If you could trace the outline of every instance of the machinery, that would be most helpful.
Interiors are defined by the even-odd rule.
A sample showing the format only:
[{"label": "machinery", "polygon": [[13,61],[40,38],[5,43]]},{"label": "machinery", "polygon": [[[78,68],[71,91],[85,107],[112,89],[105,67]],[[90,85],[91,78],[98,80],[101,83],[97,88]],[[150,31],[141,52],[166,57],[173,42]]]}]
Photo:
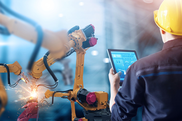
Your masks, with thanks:
[{"label": "machinery", "polygon": [[[7,8],[0,2],[0,6],[5,10],[17,16],[21,19],[29,22],[27,23],[17,19],[10,18],[2,13],[0,13],[0,24],[6,29],[7,33],[12,34],[36,44],[39,48],[41,46],[46,48],[50,51],[46,53],[44,57],[35,62],[32,62],[33,58],[35,58],[34,53],[31,59],[30,64],[27,69],[29,70],[29,74],[34,78],[30,79],[22,74],[22,78],[26,82],[32,81],[31,89],[32,93],[36,93],[39,86],[43,86],[49,89],[53,89],[57,87],[58,83],[58,80],[52,71],[49,66],[55,63],[57,59],[62,59],[68,56],[74,52],[77,54],[76,69],[74,84],[74,88],[72,90],[64,91],[59,91],[55,92],[47,90],[45,94],[45,98],[53,97],[54,100],[54,96],[57,97],[67,98],[71,102],[72,114],[72,121],[91,121],[97,119],[102,119],[105,121],[110,120],[110,115],[108,101],[108,94],[105,92],[90,92],[85,89],[83,83],[84,56],[88,48],[93,46],[97,43],[97,39],[94,37],[94,33],[95,29],[93,25],[89,25],[83,29],[79,29],[77,25],[68,32],[64,30],[58,32],[54,32],[47,30],[43,29],[38,25],[26,18],[14,12]],[[30,100],[27,103],[24,107],[25,111],[19,116],[18,121],[28,120],[28,119],[37,117],[38,107],[37,108],[38,103],[37,96],[31,96]],[[36,83],[42,75],[42,73],[46,68],[50,74],[53,78],[55,82],[53,85],[39,84]],[[77,118],[75,112],[75,101],[84,108],[85,117],[80,119]],[[15,66],[8,65],[10,72],[14,72],[15,74],[20,74],[21,71],[18,71],[15,73],[15,70],[11,70],[11,68],[15,69]],[[8,68],[2,67],[2,70],[0,66],[0,72],[8,72]],[[36,48],[36,54],[39,49]],[[12,86],[17,86],[18,82],[17,83]],[[6,100],[6,98],[2,98],[2,100]],[[0,104],[5,104],[4,102]],[[10,83],[10,81],[7,82]]]},{"label": "machinery", "polygon": [[0,78],[0,93],[1,91],[0,100],[0,117],[3,112],[4,110],[5,105],[6,107],[7,100],[7,96],[4,86],[2,82],[1,77]]},{"label": "machinery", "polygon": [[59,61],[63,64],[64,68],[62,71],[63,80],[65,85],[72,85],[73,83],[73,76],[72,72],[73,74],[71,67],[70,69],[69,64],[71,60],[69,59],[62,59],[64,60]]},{"label": "machinery", "polygon": [[[73,90],[62,91],[58,91],[54,92],[54,91],[47,90],[45,94],[45,98],[53,97],[52,98],[52,104],[54,100],[54,97],[59,97],[66,98],[71,101],[72,117],[72,121],[96,121],[98,118],[98,120],[109,121],[110,119],[110,114],[108,102],[108,95],[107,93],[102,91],[98,92],[90,92],[85,89],[83,83],[83,77],[84,61],[84,57],[87,49],[84,49],[77,44],[76,48],[75,46],[74,48],[76,52],[77,56],[75,78],[74,82],[74,86]],[[75,102],[76,102],[81,106],[83,107],[85,117],[83,118],[78,118],[76,117],[75,108]]]},{"label": "machinery", "polygon": [[[58,73],[62,75],[64,83],[64,85],[73,85],[73,73],[72,68],[69,67],[69,63],[72,61],[69,59],[65,59],[67,58],[59,60],[55,61],[58,62],[59,62],[63,65],[63,69],[62,70],[60,69],[51,70],[54,72],[52,73]],[[44,76],[40,78],[42,79],[47,79],[47,77],[51,76],[49,75],[51,74],[47,73],[43,75]]]},{"label": "machinery", "polygon": [[[5,64],[1,64],[0,62],[0,73],[7,73],[7,71],[12,72],[16,75],[20,75],[22,67],[21,69],[21,67],[17,61],[12,64],[8,64],[7,65]],[[4,110],[5,105],[6,107],[7,99],[7,95],[5,89],[5,88],[2,82],[1,77],[0,78],[0,117]],[[16,83],[12,85],[10,82],[9,77],[8,78],[8,84],[11,86],[15,86],[17,82]],[[8,67],[8,71],[7,69]]]}]

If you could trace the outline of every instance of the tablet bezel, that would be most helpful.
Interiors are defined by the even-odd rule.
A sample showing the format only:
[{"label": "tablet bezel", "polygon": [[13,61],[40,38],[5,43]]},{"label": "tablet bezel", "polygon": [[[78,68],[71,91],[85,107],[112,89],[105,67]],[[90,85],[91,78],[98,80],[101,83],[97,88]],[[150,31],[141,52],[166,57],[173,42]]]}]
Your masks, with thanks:
[{"label": "tablet bezel", "polygon": [[[111,57],[111,52],[115,51],[119,52],[117,51],[122,52],[134,52],[136,56],[136,57],[138,61],[138,57],[137,54],[135,50],[129,50],[115,49],[107,49],[107,51],[111,65],[114,70],[115,75],[117,73],[116,70],[113,60],[112,55]],[[120,85],[122,85],[122,82],[125,80],[120,80]]]}]

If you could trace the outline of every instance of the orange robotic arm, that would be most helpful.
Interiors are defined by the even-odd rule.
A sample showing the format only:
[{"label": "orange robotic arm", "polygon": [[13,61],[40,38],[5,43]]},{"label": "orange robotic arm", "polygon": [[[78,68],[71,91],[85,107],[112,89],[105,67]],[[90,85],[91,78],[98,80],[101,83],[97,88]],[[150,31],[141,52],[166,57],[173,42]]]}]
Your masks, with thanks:
[{"label": "orange robotic arm", "polygon": [[[14,73],[16,75],[20,75],[22,68],[18,62],[16,61],[12,64],[7,64],[8,68],[9,66],[9,71]],[[7,73],[7,70],[5,66],[2,66],[5,64],[0,64],[0,73]]]},{"label": "orange robotic arm", "polygon": [[[94,34],[94,28],[91,24],[83,29],[77,30],[72,33],[68,36],[66,30],[63,30],[58,32],[54,32],[47,30],[43,29],[43,36],[42,47],[44,47],[48,49],[50,53],[47,60],[49,66],[53,64],[54,63],[56,59],[62,58],[72,47],[82,47],[82,43],[84,42],[90,37]],[[37,41],[37,33],[35,28],[31,25],[20,20],[8,17],[1,13],[0,14],[0,25],[2,25],[6,27],[10,33],[33,43],[36,43]],[[40,78],[42,75],[42,71],[44,71],[46,69],[43,62],[43,58],[42,58],[33,64],[31,75],[35,78]],[[77,49],[79,48],[74,48]]]},{"label": "orange robotic arm", "polygon": [[[76,30],[76,31],[72,33],[68,36],[68,40],[70,40],[66,43],[65,43],[62,49],[66,51],[62,51],[59,57],[60,58],[64,57],[64,56],[70,49],[71,48],[73,47],[74,49],[75,46],[80,47],[82,47],[82,43],[87,39],[83,31],[81,30]],[[34,78],[40,78],[42,75],[42,70],[43,72],[46,68],[43,61],[43,58],[40,59],[36,62],[34,63],[31,74]],[[51,52],[47,57],[47,62],[49,66],[50,66],[55,63],[55,60],[59,58],[55,58],[55,57]],[[91,27],[93,26],[88,25]]]},{"label": "orange robotic arm", "polygon": [[[67,36],[67,31],[63,30],[64,31],[54,32],[43,29],[43,37],[42,46],[48,49],[50,53],[47,58],[47,62],[48,66],[52,65],[55,61],[57,59],[64,57],[64,56],[72,47],[77,53],[77,54],[81,52],[82,54],[85,50],[82,47],[85,41],[86,43],[84,47],[86,48],[93,45],[92,41],[87,40],[90,36],[91,38],[93,33],[94,35],[94,28],[91,24],[85,28],[80,30],[77,30],[68,35]],[[12,18],[10,18],[0,13],[0,25],[5,26],[10,33],[11,34],[13,34],[19,37],[29,41],[33,43],[37,43],[37,41],[38,35],[36,30],[35,27],[22,21]],[[78,89],[83,88],[83,82],[82,78],[83,74],[83,65],[84,64],[80,64],[80,60],[77,65],[79,65],[77,70],[76,71],[76,75],[78,75],[77,80],[74,86],[73,93],[70,97],[75,97],[76,100],[76,93],[80,90]],[[43,58],[34,63],[30,73],[33,77],[37,79],[41,77],[42,75],[42,70],[43,72],[46,68],[43,61]],[[80,55],[76,57],[79,58],[84,59],[84,55]],[[84,61],[85,60],[81,60],[81,63]],[[71,105],[75,105],[72,103],[71,101]]]},{"label": "orange robotic arm", "polygon": [[[2,25],[6,27],[10,33],[33,43],[37,43],[37,33],[35,27],[29,24],[17,19],[11,18],[1,13],[0,14],[0,25]],[[64,46],[68,41],[67,35],[67,31],[65,30],[60,31],[58,32],[54,32],[47,30],[43,29],[43,36],[42,47],[43,47],[47,48],[54,57],[54,58],[58,58],[61,57],[62,53],[66,51],[64,47]]]},{"label": "orange robotic arm", "polygon": [[0,78],[0,117],[4,110],[5,105],[6,107],[7,101],[7,94],[5,90],[4,86],[2,82],[1,77]]},{"label": "orange robotic arm", "polygon": [[[49,30],[43,29],[43,36],[42,47],[47,48],[50,52],[52,57],[53,57],[56,59],[61,58],[69,49],[75,45],[74,43],[75,43],[74,41],[70,41],[70,36],[68,39],[67,31],[65,30],[54,32]],[[37,43],[37,33],[35,27],[29,24],[17,19],[11,18],[1,13],[0,14],[0,25],[1,25],[7,28],[10,33],[15,35],[28,41],[33,43]],[[81,30],[75,31],[77,32],[72,33],[72,36],[76,38],[79,38],[79,43],[81,43],[84,41],[86,41],[87,37],[91,37],[89,36],[94,33],[94,30],[92,30],[93,32],[89,33],[88,32],[85,33]]]},{"label": "orange robotic arm", "polygon": [[[102,112],[102,111],[106,114],[108,114],[104,117],[108,118],[110,113],[104,109],[109,109],[108,100],[108,95],[107,93],[102,91],[98,92],[90,92],[85,89],[83,84],[84,58],[86,51],[85,49],[81,48],[80,48],[76,50],[77,57],[76,66],[75,78],[74,82],[74,86],[73,90],[66,92],[65,93],[61,91],[56,92],[48,90],[47,90],[45,94],[45,98],[53,97],[65,97],[66,95],[67,99],[69,99],[71,103],[72,115],[72,121],[76,121],[78,118],[76,117],[75,108],[75,102],[76,102],[81,106],[83,107],[85,111],[92,111],[90,112],[98,111]],[[88,119],[88,115],[87,117],[79,119],[83,121],[87,121]],[[101,112],[100,114],[102,114]],[[97,115],[99,115],[98,113]]]},{"label": "orange robotic arm", "polygon": [[[7,96],[4,86],[2,82],[1,77],[0,78],[0,115],[3,113],[4,109],[5,105],[6,107],[7,101]],[[19,75],[21,72],[22,67],[20,65],[17,61],[12,64],[9,64],[5,65],[9,68],[9,72],[13,72],[15,75]],[[0,73],[7,73],[7,69],[6,68],[4,65],[5,64],[0,64]]]}]

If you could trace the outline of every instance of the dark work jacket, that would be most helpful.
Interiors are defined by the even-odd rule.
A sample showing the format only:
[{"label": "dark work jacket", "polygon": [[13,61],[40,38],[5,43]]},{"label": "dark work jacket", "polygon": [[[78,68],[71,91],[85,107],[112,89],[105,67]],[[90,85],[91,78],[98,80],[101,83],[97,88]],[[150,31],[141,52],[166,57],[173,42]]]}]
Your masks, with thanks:
[{"label": "dark work jacket", "polygon": [[132,117],[136,115],[137,109],[138,107],[143,106],[142,120],[145,121],[182,121],[182,39],[176,39],[167,42],[164,44],[163,49],[159,52],[141,59],[132,64],[127,71],[122,87],[117,94],[115,98],[115,103],[112,108],[112,118],[111,116],[112,121],[126,121],[131,120]]}]

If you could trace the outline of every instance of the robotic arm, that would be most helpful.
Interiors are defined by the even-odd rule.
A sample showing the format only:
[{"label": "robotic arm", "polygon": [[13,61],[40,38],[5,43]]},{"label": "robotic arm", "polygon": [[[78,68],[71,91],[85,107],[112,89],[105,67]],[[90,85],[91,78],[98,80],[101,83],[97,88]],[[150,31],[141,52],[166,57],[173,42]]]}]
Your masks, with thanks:
[{"label": "robotic arm", "polygon": [[8,66],[9,70],[9,72],[12,72],[16,75],[20,75],[21,73],[22,68],[18,62],[16,60],[13,64],[9,64],[5,65],[7,64],[1,64],[0,62],[0,73],[7,73],[7,70],[6,66]]},{"label": "robotic arm", "polygon": [[[42,47],[47,48],[50,52],[51,58],[52,56],[55,60],[56,59],[63,57],[70,49],[70,48],[75,46],[75,42],[69,39],[72,37],[69,37],[68,37],[66,29],[58,32],[53,32],[49,30],[43,29],[43,38]],[[0,14],[0,24],[7,28],[10,33],[33,43],[36,43],[37,39],[37,33],[35,27],[29,24],[19,20],[18,19],[10,18],[5,15],[1,13]],[[85,29],[75,31],[72,35],[73,38],[77,38],[77,39],[82,46],[82,44],[81,43],[87,40],[87,39],[89,36],[90,38],[94,31],[94,28],[90,28],[86,27]]]},{"label": "robotic arm", "polygon": [[[55,63],[55,59],[63,58],[66,53],[69,52],[70,48],[73,48],[75,52],[76,50],[77,55],[76,70],[74,86],[73,91],[69,91],[69,93],[63,94],[59,92],[54,96],[65,97],[65,96],[71,101],[72,113],[72,120],[75,121],[77,120],[75,110],[75,106],[74,101],[75,101],[84,108],[86,112],[89,111],[102,111],[97,114],[93,114],[92,119],[95,115],[99,115],[102,114],[103,110],[107,109],[108,107],[107,100],[108,102],[108,94],[105,92],[90,92],[85,89],[84,90],[83,81],[83,77],[84,57],[87,49],[83,49],[95,45],[97,41],[95,38],[88,39],[90,36],[91,38],[93,33],[94,35],[94,28],[91,24],[83,29],[77,30],[67,36],[67,31],[53,32],[47,30],[43,30],[43,34],[44,33],[42,46],[48,49],[49,49],[50,54],[46,57],[48,66],[50,66]],[[37,34],[34,27],[21,21],[14,19],[12,19],[2,14],[0,14],[0,23],[8,29],[10,33],[14,34],[31,42],[36,43]],[[43,58],[41,58],[41,59],[34,63],[32,70],[30,74],[31,75],[35,78],[37,79],[41,77],[42,76],[42,72],[46,69]],[[86,115],[87,119],[83,118],[81,119],[83,120],[87,120],[90,116]],[[48,95],[54,94],[54,92],[49,91],[45,93],[52,93]],[[110,115],[104,115],[107,119]],[[109,114],[107,110],[106,112]]]},{"label": "robotic arm", "polygon": [[[44,62],[46,58],[47,65],[48,67],[55,63],[56,59],[64,58],[66,53],[67,55],[70,50],[70,48],[73,48],[77,55],[76,70],[74,86],[73,90],[70,90],[65,93],[61,92],[57,92],[47,91],[46,94],[49,95],[44,97],[48,98],[51,96],[66,97],[71,101],[72,115],[72,120],[75,121],[80,120],[76,118],[75,109],[75,105],[74,103],[75,101],[85,109],[85,118],[81,118],[81,120],[94,119],[94,116],[98,117],[99,116],[103,117],[104,115],[105,119],[103,120],[108,119],[110,115],[110,113],[106,110],[108,107],[107,101],[108,99],[108,94],[105,92],[90,92],[85,89],[84,90],[83,81],[83,76],[84,58],[87,48],[95,45],[97,41],[97,39],[93,37],[94,31],[94,26],[90,25],[83,29],[77,30],[68,35],[67,36],[67,31],[63,30],[64,31],[54,32],[43,29],[43,37],[42,46],[48,49],[50,54],[45,55],[45,57],[41,59],[34,63],[32,69],[30,73],[35,79],[39,79],[42,75],[42,71],[43,71],[47,68]],[[36,28],[31,25],[24,22],[16,19],[10,18],[1,13],[0,14],[0,25],[3,25],[8,30],[10,34],[13,34],[19,37],[29,41],[33,43],[37,43],[38,34],[37,33]],[[31,118],[26,115],[26,117],[23,113],[23,118]],[[35,108],[34,103],[31,103]],[[22,119],[22,116],[20,116],[20,119]],[[3,67],[4,71],[7,71],[4,69]],[[103,115],[101,115],[103,112]],[[99,112],[97,113],[94,112]],[[25,113],[28,114],[30,113]]]},{"label": "robotic arm", "polygon": [[[50,66],[55,63],[55,60],[61,58],[63,58],[65,55],[70,49],[70,48],[74,48],[74,50],[75,50],[83,46],[82,42],[83,44],[84,42],[84,47],[86,48],[92,46],[94,46],[95,41],[98,41],[94,39],[86,40],[93,35],[91,34],[94,34],[94,27],[92,25],[88,25],[86,28],[74,31],[73,33],[69,34],[68,38],[68,42],[66,43],[61,44],[63,45],[62,50],[60,55],[56,57],[55,54],[50,52],[51,53],[47,56],[47,60],[48,66]],[[42,70],[43,72],[46,68],[44,64],[43,58],[41,58],[41,59],[34,63],[31,74],[34,78],[40,78],[42,75]],[[88,43],[90,44],[87,44]],[[76,47],[78,48],[75,48]]]},{"label": "robotic arm", "polygon": [[[68,37],[66,29],[58,32],[54,32],[47,30],[43,29],[43,36],[42,47],[44,47],[48,49],[50,53],[47,58],[47,61],[49,66],[56,62],[55,61],[55,60],[63,57],[73,46],[74,50],[77,43],[80,46],[78,47],[82,47],[82,45],[87,46],[85,47],[93,46],[93,42],[89,40],[87,40],[90,36],[91,38],[93,33],[94,35],[94,28],[91,24],[83,29],[77,30],[72,33],[71,33]],[[24,22],[17,19],[10,18],[1,13],[0,14],[0,24],[6,27],[10,33],[33,43],[36,43],[37,39],[37,33],[35,29],[32,25],[29,24]],[[47,68],[44,66],[43,59],[42,57],[41,59],[34,63],[31,74],[34,78],[40,78],[42,75],[42,71],[43,71]]]},{"label": "robotic arm", "polygon": [[[83,83],[83,76],[84,62],[84,58],[86,51],[87,50],[80,47],[79,49],[76,49],[77,58],[76,65],[76,70],[75,75],[74,86],[73,90],[62,91],[58,91],[54,92],[54,91],[47,90],[45,94],[45,98],[53,97],[52,98],[52,104],[54,100],[54,97],[62,97],[66,98],[71,101],[72,117],[72,121],[85,121],[99,119],[99,120],[108,121],[110,120],[110,114],[108,102],[108,95],[107,93],[102,91],[98,92],[90,92],[85,89]],[[76,102],[81,106],[83,107],[85,117],[81,118],[80,119],[76,117],[75,108],[75,102]]]},{"label": "robotic arm", "polygon": [[[17,61],[12,64],[8,64],[7,65],[5,64],[1,64],[0,62],[0,73],[6,73],[8,72],[6,71],[10,71],[8,73],[13,72],[15,75],[20,75],[22,67],[20,65]],[[0,78],[0,117],[3,112],[4,110],[5,105],[6,107],[7,101],[7,96],[4,86],[2,82],[1,77]],[[8,80],[8,84],[10,85],[10,80]],[[7,70],[7,67],[9,69]]]},{"label": "robotic arm", "polygon": [[6,107],[7,101],[7,96],[4,86],[2,82],[1,77],[0,78],[0,93],[1,91],[0,96],[0,117],[3,112],[4,110],[5,105]]},{"label": "robotic arm", "polygon": [[[35,27],[29,24],[17,19],[11,18],[1,13],[0,14],[0,24],[7,28],[10,33],[33,43],[36,43],[37,39],[37,33]],[[43,29],[43,38],[42,47],[44,47],[48,49],[52,54],[54,58],[58,58],[61,57],[62,54],[66,52],[67,49],[63,46],[68,43],[67,31],[65,30],[57,32],[53,32],[48,30]]]}]

